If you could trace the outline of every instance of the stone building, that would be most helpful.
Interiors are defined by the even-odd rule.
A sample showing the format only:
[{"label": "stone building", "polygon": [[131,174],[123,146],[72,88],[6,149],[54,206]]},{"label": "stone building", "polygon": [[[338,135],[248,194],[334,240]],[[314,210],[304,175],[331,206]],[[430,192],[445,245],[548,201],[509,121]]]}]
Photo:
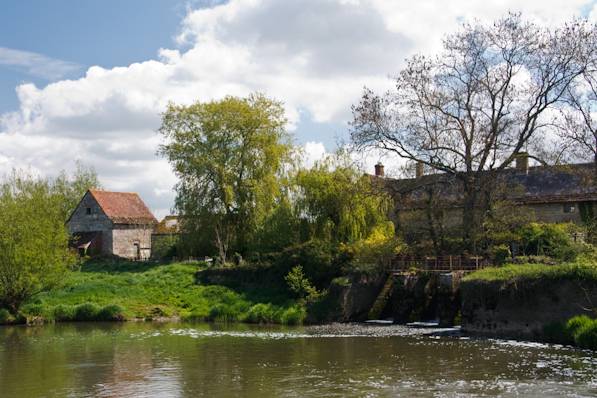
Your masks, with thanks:
[{"label": "stone building", "polygon": [[98,190],[88,190],[67,221],[67,226],[73,238],[72,242],[81,254],[94,255],[111,255],[132,260],[145,260],[150,258],[151,254],[152,233],[157,221],[137,193],[113,192]]},{"label": "stone building", "polygon": [[[486,177],[493,184],[491,201],[499,201],[507,205],[513,211],[526,215],[532,221],[552,223],[570,222],[581,225],[592,219],[597,213],[597,185],[595,179],[595,167],[594,163],[529,167],[528,157],[523,154],[516,161],[515,167],[496,172],[487,172]],[[376,179],[393,198],[395,203],[393,218],[398,226],[412,231],[428,231],[431,221],[446,232],[461,225],[463,208],[462,203],[463,193],[462,182],[453,176],[444,173],[432,174],[425,174],[422,165],[417,165],[415,178],[394,179],[385,177],[382,164],[377,164],[376,169]]]}]

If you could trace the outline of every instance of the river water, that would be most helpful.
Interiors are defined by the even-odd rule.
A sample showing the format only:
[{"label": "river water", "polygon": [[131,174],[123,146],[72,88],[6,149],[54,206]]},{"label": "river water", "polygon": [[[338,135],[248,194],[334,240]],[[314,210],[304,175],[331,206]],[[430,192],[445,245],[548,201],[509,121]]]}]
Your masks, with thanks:
[{"label": "river water", "polygon": [[259,397],[297,397],[474,396],[597,396],[597,353],[549,345],[450,336],[424,335],[428,330],[414,330],[401,327],[374,327],[344,326],[321,328],[292,328],[239,325],[127,323],[119,324],[62,324],[37,327],[0,327],[0,397]]}]

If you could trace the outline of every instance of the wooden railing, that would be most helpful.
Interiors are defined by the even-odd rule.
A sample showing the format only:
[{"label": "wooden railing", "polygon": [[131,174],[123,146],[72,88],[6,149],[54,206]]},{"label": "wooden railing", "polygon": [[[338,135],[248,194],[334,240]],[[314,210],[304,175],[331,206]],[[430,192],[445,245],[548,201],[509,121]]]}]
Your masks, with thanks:
[{"label": "wooden railing", "polygon": [[491,265],[486,258],[475,256],[455,256],[448,255],[444,256],[432,256],[423,257],[399,256],[392,260],[389,265],[389,271],[394,272],[405,272],[414,269],[436,272],[445,272],[458,271],[471,272]]}]

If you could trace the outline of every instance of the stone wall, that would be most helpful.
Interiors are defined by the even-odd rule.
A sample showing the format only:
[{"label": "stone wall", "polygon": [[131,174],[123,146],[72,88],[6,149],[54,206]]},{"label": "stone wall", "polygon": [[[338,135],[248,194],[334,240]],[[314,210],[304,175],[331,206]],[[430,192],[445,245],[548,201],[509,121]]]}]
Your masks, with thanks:
[{"label": "stone wall", "polygon": [[138,244],[140,249],[140,259],[143,260],[149,259],[151,255],[151,238],[153,229],[153,225],[131,225],[115,224],[112,233],[112,253],[117,256],[130,259],[137,259],[136,244]]},{"label": "stone wall", "polygon": [[564,203],[551,203],[549,204],[537,204],[527,205],[527,207],[533,211],[537,221],[552,223],[557,223],[572,222],[576,224],[581,224],[582,222],[578,205],[577,203],[570,203],[568,204],[574,206],[574,211],[568,213],[564,212]]},{"label": "stone wall", "polygon": [[597,282],[593,281],[569,279],[542,279],[537,279],[517,281],[468,281],[461,284],[462,304],[461,310],[462,316],[462,329],[468,333],[499,337],[518,338],[538,340],[543,339],[546,325],[563,322],[574,316],[589,313],[586,309],[597,305]]},{"label": "stone wall", "polygon": [[[101,253],[109,256],[112,252],[113,239],[111,230],[112,226],[111,220],[106,216],[97,203],[89,193],[87,193],[74,211],[67,223],[68,230],[71,235],[75,235],[81,232],[102,232],[102,244]],[[89,215],[87,209],[91,209]]]}]

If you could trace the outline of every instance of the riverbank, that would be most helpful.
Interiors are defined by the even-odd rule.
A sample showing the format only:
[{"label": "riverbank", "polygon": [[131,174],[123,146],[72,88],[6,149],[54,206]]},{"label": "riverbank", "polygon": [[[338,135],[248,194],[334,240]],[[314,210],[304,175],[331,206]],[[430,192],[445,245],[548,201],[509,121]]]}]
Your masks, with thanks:
[{"label": "riverbank", "polygon": [[103,260],[105,261],[89,261],[83,264],[80,270],[69,272],[61,286],[48,292],[38,294],[23,305],[18,319],[4,319],[4,323],[35,323],[73,321],[99,321],[152,320],[175,319],[201,321],[237,321],[255,323],[301,324],[306,316],[305,309],[294,300],[290,299],[286,291],[269,287],[237,289],[216,285],[198,285],[195,278],[196,272],[206,266],[202,263],[182,263],[160,264]]},{"label": "riverbank", "polygon": [[463,280],[460,288],[462,299],[461,309],[463,330],[471,334],[502,338],[511,338],[567,344],[574,344],[584,348],[597,349],[597,321],[591,319],[597,315],[597,265],[590,260],[556,265],[532,264],[515,264],[481,270],[466,276]]}]

